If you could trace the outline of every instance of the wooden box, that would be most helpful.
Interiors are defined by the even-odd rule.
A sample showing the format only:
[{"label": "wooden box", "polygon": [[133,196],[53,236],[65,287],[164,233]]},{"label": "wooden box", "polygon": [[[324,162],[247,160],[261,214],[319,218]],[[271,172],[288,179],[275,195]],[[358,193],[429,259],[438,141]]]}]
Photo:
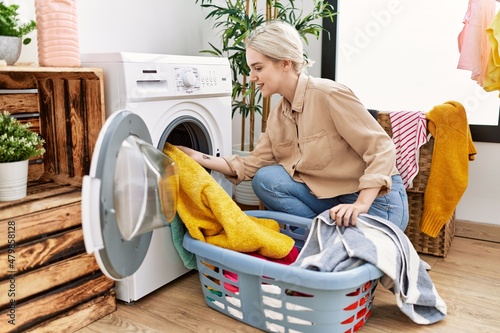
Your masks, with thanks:
[{"label": "wooden box", "polygon": [[28,191],[27,197],[20,200],[0,203],[0,318],[0,332],[73,332],[116,310],[116,301],[113,281],[102,274],[93,256],[85,253],[81,223],[81,184],[83,175],[88,174],[92,154],[98,134],[105,120],[103,94],[102,69],[70,68],[5,67],[0,69],[0,111],[6,110],[20,119],[32,123],[32,130],[39,132],[44,139],[46,152],[41,158],[30,160]]}]

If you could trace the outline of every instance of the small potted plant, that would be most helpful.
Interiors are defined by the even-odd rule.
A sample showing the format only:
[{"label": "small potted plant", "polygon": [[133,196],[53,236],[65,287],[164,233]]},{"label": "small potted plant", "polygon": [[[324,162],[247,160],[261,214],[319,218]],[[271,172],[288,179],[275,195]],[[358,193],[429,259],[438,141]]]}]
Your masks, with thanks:
[{"label": "small potted plant", "polygon": [[29,158],[40,156],[46,152],[43,146],[44,140],[36,133],[30,130],[31,123],[23,124],[5,111],[0,114],[0,201],[17,200],[26,196],[28,168]]},{"label": "small potted plant", "polygon": [[26,45],[31,42],[31,38],[23,37],[36,29],[36,23],[33,19],[23,23],[19,18],[19,14],[18,12],[19,6],[15,4],[5,5],[2,0],[0,3],[0,60],[5,60],[8,65],[13,65],[19,58],[21,50],[22,44]]}]

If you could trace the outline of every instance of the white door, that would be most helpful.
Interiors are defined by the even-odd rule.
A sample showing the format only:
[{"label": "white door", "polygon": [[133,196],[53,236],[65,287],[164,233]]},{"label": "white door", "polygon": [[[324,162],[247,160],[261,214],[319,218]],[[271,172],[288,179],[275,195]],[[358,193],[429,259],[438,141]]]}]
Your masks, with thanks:
[{"label": "white door", "polygon": [[93,253],[103,273],[115,280],[121,280],[135,273],[142,263],[149,248],[153,229],[165,227],[175,217],[178,192],[178,177],[175,163],[167,156],[153,146],[150,134],[145,123],[138,115],[126,110],[122,110],[114,113],[107,119],[99,135],[91,163],[89,175],[83,177],[82,192],[82,225],[86,250],[89,254]]}]

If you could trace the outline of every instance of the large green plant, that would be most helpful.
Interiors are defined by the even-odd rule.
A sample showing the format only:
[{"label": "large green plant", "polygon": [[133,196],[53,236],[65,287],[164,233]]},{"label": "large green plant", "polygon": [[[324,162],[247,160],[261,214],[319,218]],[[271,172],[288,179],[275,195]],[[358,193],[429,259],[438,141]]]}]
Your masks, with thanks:
[{"label": "large green plant", "polygon": [[[305,43],[308,44],[307,36],[312,35],[318,39],[323,31],[327,32],[317,20],[327,18],[333,22],[335,14],[334,9],[327,1],[319,0],[313,0],[313,8],[311,12],[305,13],[295,5],[295,0],[286,0],[286,5],[277,0],[266,0],[266,11],[258,12],[257,0],[194,0],[209,11],[205,18],[215,21],[213,28],[221,33],[221,45],[217,46],[210,43],[211,49],[200,52],[228,58],[232,72],[232,115],[238,112],[242,115],[241,138],[241,150],[244,150],[245,143],[246,119],[250,117],[249,136],[249,148],[253,151],[254,139],[255,113],[263,114],[262,120],[263,124],[262,128],[264,132],[269,108],[269,99],[262,100],[260,92],[255,90],[255,85],[248,80],[250,69],[246,62],[246,56],[244,43],[251,31],[271,20],[280,20],[285,21],[295,26]],[[220,6],[216,3],[225,3]]]},{"label": "large green plant", "polygon": [[5,111],[0,113],[0,163],[12,162],[16,162],[43,155],[46,151],[43,147],[44,140],[36,133],[32,131],[28,128],[32,125],[29,123],[23,124]]},{"label": "large green plant", "polygon": [[[0,3],[0,35],[4,36],[8,36],[17,37],[21,38],[26,35],[32,31],[36,28],[36,24],[34,20],[31,20],[25,23],[21,23],[18,16],[19,16],[18,12],[19,6],[14,4],[8,6],[1,2]],[[31,42],[31,38],[23,38],[23,44],[26,45]]]}]

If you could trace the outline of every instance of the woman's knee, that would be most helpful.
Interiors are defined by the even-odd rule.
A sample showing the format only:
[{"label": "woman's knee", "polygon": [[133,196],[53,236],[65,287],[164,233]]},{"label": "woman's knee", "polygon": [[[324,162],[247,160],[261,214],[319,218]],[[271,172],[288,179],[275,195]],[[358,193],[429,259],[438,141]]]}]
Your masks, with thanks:
[{"label": "woman's knee", "polygon": [[268,171],[267,167],[263,167],[258,170],[257,171],[252,180],[253,181],[257,181],[261,182],[265,179],[267,178]]},{"label": "woman's knee", "polygon": [[262,170],[265,168],[262,168],[257,171],[252,180],[252,187],[255,192],[259,192],[267,181],[267,179],[266,172]]},{"label": "woman's knee", "polygon": [[252,180],[252,186],[255,191],[259,189],[264,189],[271,190],[276,182],[279,181],[280,175],[284,171],[283,167],[277,166],[268,166],[258,169]]}]

